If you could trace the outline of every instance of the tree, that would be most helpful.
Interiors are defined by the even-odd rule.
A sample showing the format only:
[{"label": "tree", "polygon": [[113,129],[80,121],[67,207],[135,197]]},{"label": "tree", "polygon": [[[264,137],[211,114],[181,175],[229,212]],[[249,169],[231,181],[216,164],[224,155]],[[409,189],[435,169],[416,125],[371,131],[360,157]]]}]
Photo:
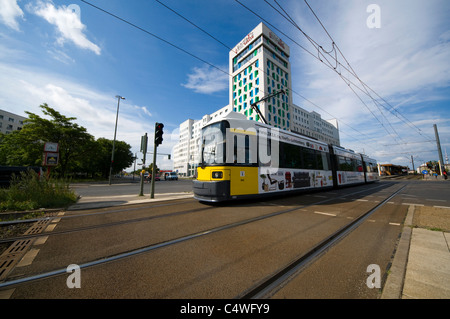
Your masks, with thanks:
[{"label": "tree", "polygon": [[[113,141],[101,137],[97,140],[83,127],[73,122],[77,118],[64,116],[44,103],[40,107],[43,113],[51,119],[46,119],[27,111],[28,117],[22,130],[6,135],[0,134],[0,165],[35,166],[41,166],[45,142],[59,143],[59,164],[51,171],[57,173],[64,177],[68,174],[75,173],[87,173],[93,176],[99,173],[105,178],[109,176],[109,171]],[[116,141],[115,150],[115,158],[113,168],[113,173],[117,173],[130,166],[134,159],[130,145],[121,141]]]},{"label": "tree", "polygon": [[31,112],[26,112],[30,118],[24,122],[26,124],[20,132],[28,137],[28,141],[41,142],[41,153],[43,150],[43,144],[47,142],[59,143],[59,164],[55,169],[64,177],[68,170],[77,166],[77,161],[82,159],[85,144],[93,141],[94,137],[88,133],[84,127],[71,122],[77,118],[71,117],[67,117],[61,114],[44,103],[40,107],[43,113],[52,119],[45,119]]},{"label": "tree", "polygon": [[0,134],[0,165],[17,166],[40,166],[42,163],[43,146],[41,141],[34,139],[21,131],[15,131],[9,134]]},{"label": "tree", "polygon": [[[109,174],[111,160],[112,148],[113,141],[105,138],[99,138],[95,143],[93,151],[89,157],[90,159],[90,164],[95,171],[101,173],[101,177],[107,178]],[[124,169],[132,165],[134,157],[131,151],[131,146],[125,142],[116,140],[115,145],[115,151],[113,167],[112,173],[116,174],[120,172]]]},{"label": "tree", "polygon": [[45,115],[49,116],[50,119],[43,118],[31,112],[26,112],[29,117],[24,123],[22,130],[13,132],[12,134],[4,135],[0,138],[0,164],[5,165],[18,165],[22,166],[37,165],[42,165],[44,146],[45,142],[53,142],[59,144],[59,162],[55,169],[60,175],[65,176],[67,171],[72,169],[77,166],[77,161],[81,159],[84,154],[86,144],[94,141],[94,137],[83,127],[71,122],[77,118],[64,116],[44,103],[40,107]]}]

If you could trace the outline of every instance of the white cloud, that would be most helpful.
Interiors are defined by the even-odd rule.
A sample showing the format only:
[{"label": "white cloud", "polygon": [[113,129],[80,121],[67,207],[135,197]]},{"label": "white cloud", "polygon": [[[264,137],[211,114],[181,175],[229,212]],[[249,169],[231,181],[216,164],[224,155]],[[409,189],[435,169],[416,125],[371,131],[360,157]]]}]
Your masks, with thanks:
[{"label": "white cloud", "polygon": [[[207,66],[199,68],[194,68],[192,73],[188,74],[188,78],[187,83],[181,85],[187,88],[194,90],[195,93],[211,94],[222,91],[228,90],[229,82],[229,76],[217,69]],[[227,70],[227,67],[220,67],[220,69]]]},{"label": "white cloud", "polygon": [[6,25],[7,26],[17,31],[19,31],[19,25],[17,21],[17,18],[23,18],[24,14],[23,12],[17,3],[17,0],[0,0],[0,21]]},{"label": "white cloud", "polygon": [[[39,105],[45,103],[67,117],[76,117],[76,123],[86,128],[88,132],[97,138],[104,137],[112,140],[114,133],[117,105],[117,100],[114,93],[97,91],[84,85],[53,74],[21,69],[0,63],[0,73],[4,75],[0,79],[0,108],[19,115],[26,117],[25,110],[42,116]],[[128,100],[120,102],[117,136],[118,140],[126,141],[135,150],[139,150],[140,144],[140,138],[149,128],[149,114],[147,106],[137,106]]]},{"label": "white cloud", "polygon": [[86,26],[81,21],[79,13],[69,6],[70,7],[62,6],[56,8],[52,3],[39,1],[36,7],[29,6],[29,9],[37,15],[43,18],[48,22],[56,27],[60,34],[60,36],[57,40],[58,43],[62,45],[67,41],[72,42],[80,48],[90,50],[99,55],[101,54],[101,48],[89,40],[88,40],[85,34]]}]

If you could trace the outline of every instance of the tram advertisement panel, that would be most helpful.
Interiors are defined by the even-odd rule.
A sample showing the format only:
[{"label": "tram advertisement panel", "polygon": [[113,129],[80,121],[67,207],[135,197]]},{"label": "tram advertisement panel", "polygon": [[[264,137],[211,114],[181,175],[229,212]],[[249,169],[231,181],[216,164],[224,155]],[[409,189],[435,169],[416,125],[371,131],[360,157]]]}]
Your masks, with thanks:
[{"label": "tram advertisement panel", "polygon": [[337,171],[337,182],[338,186],[341,185],[351,184],[356,183],[363,183],[364,181],[364,173],[362,172],[348,171]]},{"label": "tram advertisement panel", "polygon": [[259,180],[258,185],[259,193],[263,193],[279,191],[288,191],[297,189],[320,188],[333,186],[332,171],[314,170],[290,169],[278,169],[278,171],[274,173],[270,170],[264,168],[260,168],[259,173]]}]

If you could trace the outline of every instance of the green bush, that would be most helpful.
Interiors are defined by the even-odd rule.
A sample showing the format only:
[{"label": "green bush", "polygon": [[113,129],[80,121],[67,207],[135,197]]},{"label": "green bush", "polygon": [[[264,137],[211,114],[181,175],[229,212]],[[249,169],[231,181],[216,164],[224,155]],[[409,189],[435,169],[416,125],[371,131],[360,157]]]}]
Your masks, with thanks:
[{"label": "green bush", "polygon": [[6,189],[0,189],[0,211],[11,210],[31,210],[41,208],[55,208],[64,207],[77,201],[77,195],[71,190],[70,190],[68,181],[60,179],[49,179],[41,178],[32,169],[27,172],[21,172],[20,176],[13,176],[10,187]]}]

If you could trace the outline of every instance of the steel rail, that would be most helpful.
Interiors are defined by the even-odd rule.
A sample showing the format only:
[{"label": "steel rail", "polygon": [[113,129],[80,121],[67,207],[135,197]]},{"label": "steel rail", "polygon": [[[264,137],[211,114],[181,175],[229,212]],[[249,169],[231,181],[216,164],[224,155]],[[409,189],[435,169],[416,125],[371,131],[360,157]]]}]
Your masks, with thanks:
[{"label": "steel rail", "polygon": [[[178,212],[174,212],[160,215],[141,217],[141,218],[130,219],[107,223],[103,224],[99,224],[76,228],[58,231],[54,231],[46,233],[40,233],[0,239],[0,243],[14,242],[18,240],[24,240],[44,236],[49,236],[65,234],[82,231],[90,230],[100,228],[122,225],[150,220],[187,214],[206,210],[215,208],[213,207],[200,207]],[[39,220],[47,220],[51,218],[45,218]],[[87,216],[91,216],[94,214],[84,215]]]},{"label": "steel rail", "polygon": [[[50,216],[38,218],[26,219],[19,219],[8,221],[1,221],[0,226],[7,226],[15,224],[37,222],[45,220],[62,219],[83,217],[115,213],[127,212],[132,211],[139,210],[147,208],[156,208],[168,206],[173,206],[177,205],[181,203],[187,203],[191,201],[178,201],[175,203],[168,203],[152,205],[148,206],[143,203],[136,203],[131,205],[146,205],[140,207],[127,208],[98,212],[91,213],[77,214],[58,216]],[[102,207],[98,209],[104,209],[109,207]],[[6,215],[9,213],[1,213]],[[61,211],[65,211],[62,208]],[[194,203],[197,201],[192,201]],[[70,212],[69,210],[65,212]]]}]

